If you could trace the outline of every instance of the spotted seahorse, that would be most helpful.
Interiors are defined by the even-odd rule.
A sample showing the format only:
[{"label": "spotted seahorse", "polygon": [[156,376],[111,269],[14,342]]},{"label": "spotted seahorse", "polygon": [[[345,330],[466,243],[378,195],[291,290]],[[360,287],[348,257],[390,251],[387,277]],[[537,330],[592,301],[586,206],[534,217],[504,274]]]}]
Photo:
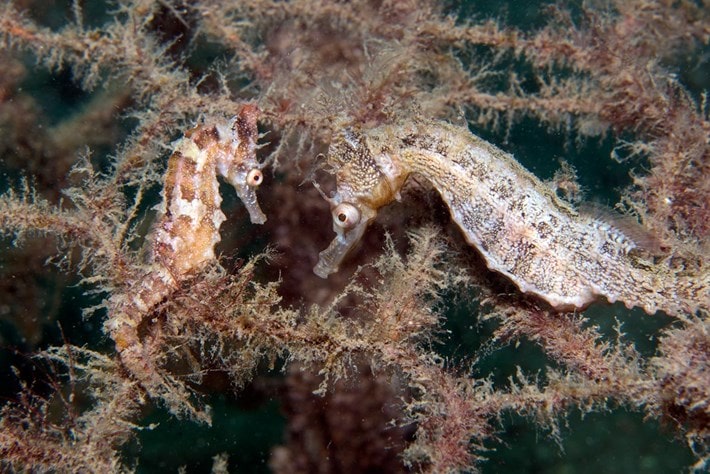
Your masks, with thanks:
[{"label": "spotted seahorse", "polygon": [[330,197],[323,195],[330,203],[336,236],[328,248],[321,253],[314,272],[324,278],[337,270],[342,260],[358,241],[380,208],[399,198],[399,191],[409,176],[415,173],[427,179],[440,194],[469,244],[479,250],[489,268],[506,276],[523,292],[536,295],[558,310],[582,309],[602,297],[610,302],[621,301],[629,308],[639,306],[649,313],[662,310],[672,314],[690,313],[710,307],[708,273],[688,275],[657,262],[623,231],[601,219],[581,213],[518,163],[512,156],[474,135],[467,129],[440,122],[421,121],[395,125],[385,125],[365,131],[346,130],[330,145],[327,161],[336,178],[336,192]]},{"label": "spotted seahorse", "polygon": [[245,103],[233,120],[213,119],[207,120],[186,132],[184,137],[174,143],[174,150],[169,159],[164,181],[163,200],[159,207],[160,215],[150,238],[150,261],[143,273],[127,284],[123,292],[116,292],[108,302],[109,316],[104,328],[114,341],[122,364],[151,396],[169,395],[178,388],[161,375],[151,355],[153,337],[140,335],[138,328],[145,326],[144,333],[150,335],[155,325],[145,323],[159,304],[180,287],[181,283],[217,259],[213,249],[220,240],[219,227],[226,218],[221,209],[218,176],[223,176],[234,188],[247,209],[252,223],[262,224],[267,220],[257,203],[256,190],[263,181],[262,164],[257,161],[256,153],[258,136],[257,122],[259,111],[255,105]]}]

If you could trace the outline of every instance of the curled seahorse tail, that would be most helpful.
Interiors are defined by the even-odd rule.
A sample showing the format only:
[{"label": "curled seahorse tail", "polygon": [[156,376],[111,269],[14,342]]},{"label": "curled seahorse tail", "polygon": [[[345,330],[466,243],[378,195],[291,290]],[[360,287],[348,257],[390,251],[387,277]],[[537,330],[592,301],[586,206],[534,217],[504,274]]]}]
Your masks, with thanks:
[{"label": "curled seahorse tail", "polygon": [[105,324],[105,330],[113,340],[122,365],[141,386],[150,394],[154,394],[162,383],[153,359],[140,334],[140,327],[146,317],[154,312],[160,303],[175,290],[177,284],[166,269],[161,268],[146,273],[136,286],[135,291],[123,293],[109,302],[109,318]]}]

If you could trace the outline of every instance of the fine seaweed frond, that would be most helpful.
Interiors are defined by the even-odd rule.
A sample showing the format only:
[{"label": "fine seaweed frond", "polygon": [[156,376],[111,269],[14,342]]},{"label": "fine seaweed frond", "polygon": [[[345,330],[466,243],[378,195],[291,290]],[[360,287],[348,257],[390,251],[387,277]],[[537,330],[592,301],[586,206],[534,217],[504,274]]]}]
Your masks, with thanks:
[{"label": "fine seaweed frond", "polygon": [[[710,465],[709,340],[710,130],[706,77],[710,6],[707,1],[625,0],[555,4],[543,11],[516,1],[497,8],[428,0],[254,0],[124,0],[117,2],[9,0],[0,5],[0,395],[0,469],[16,472],[132,472],[148,463],[145,434],[161,428],[154,417],[215,433],[224,418],[279,401],[287,424],[281,445],[259,448],[274,472],[475,472],[515,443],[508,428],[519,415],[562,447],[572,439],[576,414],[640,412],[639,425],[650,430],[660,421],[659,443],[683,437],[689,447],[673,446],[683,460],[645,453],[668,471],[692,463],[699,473]],[[195,442],[187,448],[199,461],[165,456],[163,469],[228,471],[250,456],[246,447]],[[319,253],[330,240],[341,253],[326,281],[313,273]],[[557,221],[568,245],[539,246],[543,220]],[[495,176],[487,164],[521,178],[517,182],[481,180],[473,192],[461,192],[468,177]],[[534,272],[536,261],[501,251],[500,246],[560,263],[555,272]],[[596,200],[627,215],[583,210]],[[607,240],[581,240],[570,222]],[[485,213],[471,201],[482,194],[493,200]],[[533,195],[544,197],[543,208],[527,209]],[[608,301],[644,308],[648,316]],[[579,293],[562,296],[556,289],[571,287]],[[485,220],[495,212],[508,220]],[[582,259],[607,252],[608,259]]]}]

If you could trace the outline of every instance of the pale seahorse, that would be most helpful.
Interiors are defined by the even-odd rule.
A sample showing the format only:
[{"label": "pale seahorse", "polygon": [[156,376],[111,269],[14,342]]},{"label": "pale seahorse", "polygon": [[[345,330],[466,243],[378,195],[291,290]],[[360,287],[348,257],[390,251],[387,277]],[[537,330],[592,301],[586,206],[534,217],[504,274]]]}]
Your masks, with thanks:
[{"label": "pale seahorse", "polygon": [[385,125],[365,131],[346,130],[331,144],[328,154],[328,164],[336,177],[336,192],[330,197],[323,195],[331,205],[333,228],[337,235],[328,248],[321,253],[314,272],[324,278],[337,270],[343,258],[358,241],[380,208],[399,198],[399,191],[410,174],[416,173],[430,181],[442,197],[469,244],[478,249],[489,268],[506,276],[523,292],[536,295],[558,310],[582,309],[604,296],[609,302],[622,301],[629,308],[639,306],[649,313],[662,310],[672,314],[690,313],[710,307],[708,273],[688,275],[657,262],[620,229],[598,218],[578,212],[572,205],[559,198],[554,191],[525,169],[510,155],[474,135],[467,129],[440,122],[421,121],[395,125]]},{"label": "pale seahorse", "polygon": [[[226,218],[220,208],[222,199],[219,192],[218,175],[223,176],[234,188],[247,209],[252,223],[261,224],[267,221],[256,200],[256,190],[263,181],[262,164],[258,162],[256,156],[258,134],[257,121],[259,112],[256,106],[247,103],[231,121],[207,120],[185,133],[184,137],[174,143],[174,150],[169,159],[164,181],[163,200],[159,208],[160,215],[149,239],[150,261],[144,272],[123,291],[116,294],[108,301],[109,317],[105,324],[105,329],[114,341],[122,363],[152,396],[168,395],[171,389],[156,368],[156,361],[152,359],[149,337],[141,338],[138,329],[161,302],[177,289],[182,282],[215,260],[214,246],[220,241],[219,227]],[[149,324],[146,333],[151,333]]]}]

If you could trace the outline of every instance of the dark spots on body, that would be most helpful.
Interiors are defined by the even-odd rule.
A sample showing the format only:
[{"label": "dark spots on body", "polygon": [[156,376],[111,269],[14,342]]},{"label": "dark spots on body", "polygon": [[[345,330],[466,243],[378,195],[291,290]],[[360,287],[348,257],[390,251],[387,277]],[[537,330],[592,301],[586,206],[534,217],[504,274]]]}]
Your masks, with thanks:
[{"label": "dark spots on body", "polygon": [[553,231],[552,227],[546,222],[537,222],[539,223],[533,224],[533,225],[537,231],[539,236],[544,239],[545,239],[551,235]]},{"label": "dark spots on body", "polygon": [[611,256],[614,255],[615,251],[614,247],[610,242],[606,241],[607,242],[604,242],[600,248],[601,253]]},{"label": "dark spots on body", "polygon": [[191,135],[185,135],[189,138],[195,143],[200,150],[203,150],[209,146],[219,141],[220,137],[219,133],[216,127],[212,126],[213,127],[200,127],[192,131]]},{"label": "dark spots on body", "polygon": [[236,119],[234,123],[233,128],[241,142],[250,141],[255,141],[258,136],[258,131],[255,118],[250,114],[241,113]]}]

